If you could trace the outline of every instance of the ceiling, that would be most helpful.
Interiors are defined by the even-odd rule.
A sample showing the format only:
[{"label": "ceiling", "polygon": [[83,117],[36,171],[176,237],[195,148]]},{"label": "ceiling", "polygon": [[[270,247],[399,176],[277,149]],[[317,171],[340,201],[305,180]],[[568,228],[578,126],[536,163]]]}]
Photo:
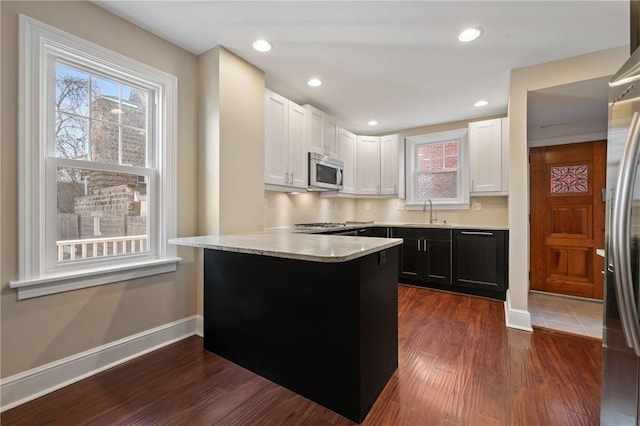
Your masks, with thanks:
[{"label": "ceiling", "polygon": [[[335,116],[343,127],[359,134],[375,134],[428,125],[506,113],[510,70],[628,44],[629,40],[629,3],[625,1],[441,1],[406,2],[402,1],[293,1],[289,2],[277,1],[107,1],[96,4],[197,55],[219,44],[266,72],[267,87],[300,104],[309,103]],[[475,41],[464,44],[457,41],[457,33],[469,26],[482,27],[483,35]],[[270,53],[260,53],[251,49],[252,42],[262,36],[274,45]],[[312,89],[306,83],[312,76],[322,79],[322,86]],[[489,101],[487,106],[480,108],[472,106],[479,99]],[[367,125],[368,120],[377,120],[379,125],[372,127]]]}]

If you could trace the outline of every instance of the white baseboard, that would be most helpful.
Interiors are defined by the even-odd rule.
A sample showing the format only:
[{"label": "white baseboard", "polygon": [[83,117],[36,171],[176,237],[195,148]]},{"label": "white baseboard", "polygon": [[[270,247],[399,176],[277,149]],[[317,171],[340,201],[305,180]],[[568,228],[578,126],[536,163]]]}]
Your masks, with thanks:
[{"label": "white baseboard", "polygon": [[0,381],[0,413],[110,368],[198,333],[198,325],[202,331],[202,316],[192,316],[139,333],[35,368],[6,378]]},{"label": "white baseboard", "polygon": [[196,320],[196,329],[195,334],[199,336],[200,337],[204,337],[203,328],[203,316],[201,315],[197,315],[195,316]]},{"label": "white baseboard", "polygon": [[527,310],[516,309],[511,306],[511,302],[510,293],[507,289],[506,298],[504,303],[505,311],[505,319],[507,327],[526,331],[533,332],[530,314]]}]

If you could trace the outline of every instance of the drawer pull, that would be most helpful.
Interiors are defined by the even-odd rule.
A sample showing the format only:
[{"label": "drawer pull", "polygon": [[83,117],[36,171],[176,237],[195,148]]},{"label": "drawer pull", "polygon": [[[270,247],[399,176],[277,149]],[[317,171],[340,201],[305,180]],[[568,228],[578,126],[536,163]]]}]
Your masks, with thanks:
[{"label": "drawer pull", "polygon": [[461,231],[461,234],[466,235],[478,235],[489,236],[493,236],[494,234],[493,232],[489,232],[471,231]]}]

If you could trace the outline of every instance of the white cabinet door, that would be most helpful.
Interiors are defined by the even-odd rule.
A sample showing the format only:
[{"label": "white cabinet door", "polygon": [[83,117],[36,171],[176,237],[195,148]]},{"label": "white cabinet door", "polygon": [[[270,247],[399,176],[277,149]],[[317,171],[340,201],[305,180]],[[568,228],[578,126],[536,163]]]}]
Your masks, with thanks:
[{"label": "white cabinet door", "polygon": [[288,184],[288,165],[289,159],[288,136],[288,129],[289,101],[285,98],[273,92],[266,90],[265,133],[265,183],[270,184],[283,186]]},{"label": "white cabinet door", "polygon": [[306,138],[306,119],[307,109],[290,101],[289,102],[288,132],[289,146],[289,160],[288,164],[289,176],[289,185],[301,189],[305,189],[308,187],[307,180],[307,163]]},{"label": "white cabinet door", "polygon": [[378,195],[380,192],[380,137],[357,136],[356,157],[356,192],[360,195]]},{"label": "white cabinet door", "polygon": [[344,129],[338,129],[338,158],[344,162],[343,177],[343,188],[341,192],[347,194],[356,194],[356,135]]},{"label": "white cabinet door", "polygon": [[469,147],[470,163],[471,193],[485,193],[490,192],[495,193],[502,192],[502,119],[493,119],[469,123]]},{"label": "white cabinet door", "polygon": [[338,157],[338,126],[335,120],[334,120],[329,116],[325,114],[323,122],[323,138],[325,147],[327,151],[327,155],[331,157]]},{"label": "white cabinet door", "polygon": [[398,135],[389,135],[380,138],[381,153],[380,164],[380,195],[393,195],[398,194],[398,182],[399,178],[398,171],[398,159],[399,137]]},{"label": "white cabinet door", "polygon": [[305,105],[307,112],[307,151],[314,152],[326,155],[323,138],[324,122],[324,113],[311,105]]}]

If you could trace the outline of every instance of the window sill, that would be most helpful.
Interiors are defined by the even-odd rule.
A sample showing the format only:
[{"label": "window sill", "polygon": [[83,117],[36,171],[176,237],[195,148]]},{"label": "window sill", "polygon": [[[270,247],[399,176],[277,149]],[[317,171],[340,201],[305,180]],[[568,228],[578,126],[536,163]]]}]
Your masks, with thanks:
[{"label": "window sill", "polygon": [[176,257],[171,258],[148,260],[114,266],[97,268],[56,275],[51,275],[29,280],[18,280],[9,282],[10,288],[16,288],[18,292],[18,300],[22,300],[42,296],[79,289],[128,280],[164,273],[173,272],[177,269],[177,263],[183,259]]}]

